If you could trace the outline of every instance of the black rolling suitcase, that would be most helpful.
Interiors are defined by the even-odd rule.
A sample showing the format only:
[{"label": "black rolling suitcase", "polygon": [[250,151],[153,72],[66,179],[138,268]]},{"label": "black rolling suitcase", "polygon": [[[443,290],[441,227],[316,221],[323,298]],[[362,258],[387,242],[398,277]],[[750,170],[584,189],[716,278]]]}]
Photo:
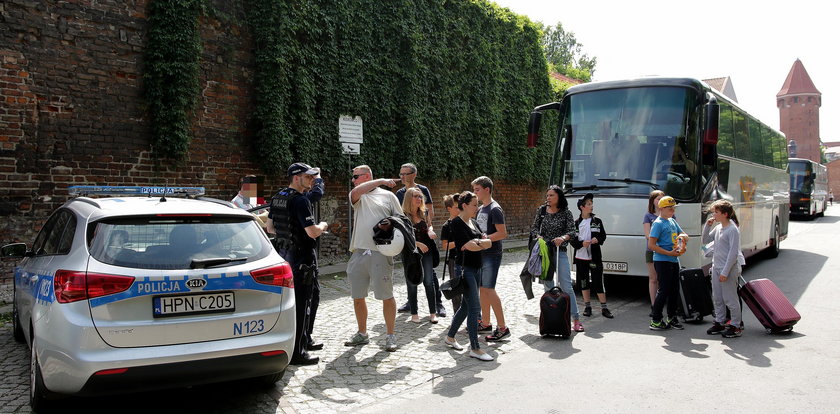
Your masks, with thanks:
[{"label": "black rolling suitcase", "polygon": [[559,287],[555,287],[543,294],[540,300],[540,310],[539,327],[541,336],[559,336],[563,338],[569,338],[571,334],[570,296],[562,291]]},{"label": "black rolling suitcase", "polygon": [[683,268],[680,272],[679,277],[679,295],[678,312],[686,322],[698,322],[702,321],[704,316],[712,315],[714,310],[712,299],[711,282],[709,278],[701,268],[687,269]]}]

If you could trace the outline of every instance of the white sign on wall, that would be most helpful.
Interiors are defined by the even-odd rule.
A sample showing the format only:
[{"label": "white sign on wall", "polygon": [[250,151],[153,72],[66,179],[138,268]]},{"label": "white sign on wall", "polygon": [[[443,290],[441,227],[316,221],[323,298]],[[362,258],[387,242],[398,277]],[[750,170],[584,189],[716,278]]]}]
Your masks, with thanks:
[{"label": "white sign on wall", "polygon": [[351,143],[343,142],[341,143],[343,154],[353,154],[357,155],[360,154],[360,148],[361,144],[355,143]]},{"label": "white sign on wall", "polygon": [[360,116],[353,117],[346,115],[341,115],[339,118],[339,141],[342,143],[363,144],[363,122]]}]

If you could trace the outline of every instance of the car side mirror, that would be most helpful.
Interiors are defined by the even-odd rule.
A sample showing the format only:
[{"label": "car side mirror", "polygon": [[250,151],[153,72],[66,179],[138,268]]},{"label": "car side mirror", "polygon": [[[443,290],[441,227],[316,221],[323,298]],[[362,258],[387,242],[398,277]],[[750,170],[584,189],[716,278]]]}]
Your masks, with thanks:
[{"label": "car side mirror", "polygon": [[29,252],[25,243],[11,243],[13,244],[8,244],[0,248],[0,259],[18,259],[29,256],[32,256],[31,252]]}]

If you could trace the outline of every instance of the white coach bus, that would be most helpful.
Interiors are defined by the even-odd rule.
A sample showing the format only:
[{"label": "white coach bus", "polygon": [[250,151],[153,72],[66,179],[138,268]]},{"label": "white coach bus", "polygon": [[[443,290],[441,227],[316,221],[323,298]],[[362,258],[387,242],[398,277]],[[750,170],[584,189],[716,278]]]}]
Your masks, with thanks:
[{"label": "white coach bus", "polygon": [[[528,144],[531,148],[536,146],[544,111],[554,110],[559,114],[548,183],[560,185],[571,201],[587,192],[595,193],[595,212],[603,221],[609,238],[602,248],[605,273],[648,276],[644,257],[646,245],[642,223],[651,190],[659,189],[678,200],[676,218],[690,238],[687,251],[680,259],[682,267],[706,267],[710,261],[701,254],[700,233],[706,216],[705,209],[711,202],[723,198],[733,202],[740,222],[742,249],[747,257],[765,249],[771,257],[778,256],[779,242],[787,237],[789,212],[789,176],[786,170],[788,158],[784,135],[753,118],[734,103],[701,81],[688,78],[642,78],[638,79],[583,84],[569,88],[561,101],[538,106],[530,116]],[[574,216],[578,213],[570,202]]]}]

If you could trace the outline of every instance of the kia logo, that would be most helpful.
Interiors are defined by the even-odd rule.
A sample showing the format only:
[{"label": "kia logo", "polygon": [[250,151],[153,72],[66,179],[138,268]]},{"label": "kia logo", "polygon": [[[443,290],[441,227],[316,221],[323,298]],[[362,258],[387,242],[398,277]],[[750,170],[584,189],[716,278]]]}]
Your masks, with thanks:
[{"label": "kia logo", "polygon": [[186,281],[186,286],[190,288],[202,288],[207,284],[206,280],[202,279],[190,279]]}]

